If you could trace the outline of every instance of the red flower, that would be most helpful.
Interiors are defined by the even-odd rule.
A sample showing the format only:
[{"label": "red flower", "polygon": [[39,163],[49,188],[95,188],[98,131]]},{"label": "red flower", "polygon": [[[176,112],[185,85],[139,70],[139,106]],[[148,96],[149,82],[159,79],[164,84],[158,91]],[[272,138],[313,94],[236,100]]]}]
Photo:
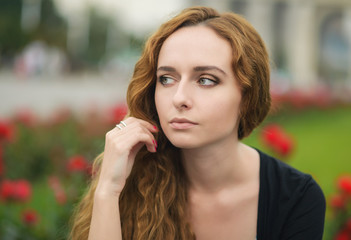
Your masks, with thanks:
[{"label": "red flower", "polygon": [[288,137],[281,137],[277,142],[275,146],[275,150],[282,156],[287,156],[292,152],[293,146],[294,145],[292,140]]},{"label": "red flower", "polygon": [[8,121],[0,120],[0,140],[3,140],[10,141],[14,140],[15,133],[15,129],[13,125],[9,122]]},{"label": "red flower", "polygon": [[128,108],[126,104],[119,104],[117,105],[111,109],[110,115],[110,119],[109,121],[114,124],[116,124],[123,120],[126,115],[128,111]]},{"label": "red flower", "polygon": [[18,111],[14,117],[14,121],[21,123],[28,127],[34,126],[36,122],[36,118],[32,111],[31,111],[27,109],[23,109],[23,110]]},{"label": "red flower", "polygon": [[32,225],[36,224],[39,220],[39,217],[36,211],[34,210],[25,210],[22,214],[22,220],[25,224]]},{"label": "red flower", "polygon": [[79,172],[88,171],[89,167],[90,169],[90,165],[88,162],[83,156],[77,155],[72,157],[71,157],[68,162],[67,166],[67,170],[71,172]]},{"label": "red flower", "polygon": [[345,207],[346,204],[346,200],[344,196],[339,194],[334,194],[336,195],[332,195],[330,199],[330,206],[337,209],[341,209]]},{"label": "red flower", "polygon": [[261,139],[265,145],[277,153],[282,156],[286,156],[290,155],[294,147],[294,143],[292,139],[279,125],[273,124],[265,127],[262,131]]},{"label": "red flower", "polygon": [[3,156],[3,152],[1,146],[0,147],[0,177],[4,175],[4,165]]},{"label": "red flower", "polygon": [[65,192],[63,191],[56,191],[55,194],[55,198],[58,203],[62,205],[66,203],[67,201],[67,197]]},{"label": "red flower", "polygon": [[14,198],[17,200],[22,201],[28,201],[31,196],[31,192],[32,192],[31,186],[29,182],[25,180],[18,180],[15,184]]},{"label": "red flower", "polygon": [[344,192],[350,195],[351,195],[351,176],[349,175],[344,175],[346,176],[341,176],[338,180],[338,185],[339,189],[340,189]]},{"label": "red flower", "polygon": [[350,236],[348,232],[344,230],[343,230],[339,232],[336,236],[334,240],[350,240],[351,237]]},{"label": "red flower", "polygon": [[5,180],[1,182],[0,189],[0,195],[1,199],[5,199],[4,200],[11,198],[13,195],[14,190],[13,183],[13,182],[9,180]]},{"label": "red flower", "polygon": [[60,204],[65,204],[67,200],[66,194],[59,179],[55,176],[51,176],[48,180],[48,181],[50,187],[53,191],[55,196],[56,201]]},{"label": "red flower", "polygon": [[73,117],[73,115],[70,109],[66,108],[61,108],[63,109],[58,110],[55,112],[53,114],[49,119],[48,124],[49,126],[58,125],[62,124],[66,122],[71,118]]},{"label": "red flower", "polygon": [[14,200],[24,202],[29,200],[31,196],[32,192],[31,186],[29,182],[25,180],[21,180],[13,181],[9,180],[5,180],[1,183],[0,188],[0,198],[6,200]]}]

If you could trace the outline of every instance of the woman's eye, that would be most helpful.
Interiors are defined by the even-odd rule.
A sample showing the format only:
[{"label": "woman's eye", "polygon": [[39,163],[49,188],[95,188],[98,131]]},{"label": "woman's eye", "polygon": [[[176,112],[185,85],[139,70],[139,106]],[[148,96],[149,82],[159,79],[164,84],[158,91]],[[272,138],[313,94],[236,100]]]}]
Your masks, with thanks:
[{"label": "woman's eye", "polygon": [[162,76],[158,78],[160,79],[159,80],[162,85],[168,85],[173,83],[175,81],[171,78],[166,76]]},{"label": "woman's eye", "polygon": [[198,81],[200,85],[207,86],[212,86],[217,84],[218,83],[214,80],[207,78],[200,78],[199,81]]}]

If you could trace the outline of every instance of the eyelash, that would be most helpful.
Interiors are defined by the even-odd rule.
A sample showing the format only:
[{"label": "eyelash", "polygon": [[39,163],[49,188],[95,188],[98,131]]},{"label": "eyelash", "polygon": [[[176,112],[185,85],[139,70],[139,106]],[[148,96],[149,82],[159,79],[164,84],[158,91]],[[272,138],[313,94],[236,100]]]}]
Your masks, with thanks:
[{"label": "eyelash", "polygon": [[170,77],[166,76],[160,76],[158,80],[159,80],[159,82],[163,85],[167,85],[164,81],[164,80],[169,79],[173,80],[173,81],[175,80]]},{"label": "eyelash", "polygon": [[217,80],[219,79],[214,79],[206,77],[199,77],[201,78],[197,81],[199,82],[203,80],[207,80],[211,82],[211,84],[209,85],[204,85],[200,84],[200,85],[205,86],[212,86],[217,85],[219,81]]},{"label": "eyelash", "polygon": [[[197,81],[200,85],[205,87],[208,86],[214,86],[218,84],[219,84],[219,82],[218,78],[214,77],[213,78],[207,77],[200,77]],[[158,78],[158,81],[164,86],[169,84],[165,83],[165,80],[170,79],[172,81],[176,81],[172,78],[164,75]],[[201,80],[202,82],[203,80],[207,80],[211,82],[212,82],[212,83],[208,85],[200,84]]]}]

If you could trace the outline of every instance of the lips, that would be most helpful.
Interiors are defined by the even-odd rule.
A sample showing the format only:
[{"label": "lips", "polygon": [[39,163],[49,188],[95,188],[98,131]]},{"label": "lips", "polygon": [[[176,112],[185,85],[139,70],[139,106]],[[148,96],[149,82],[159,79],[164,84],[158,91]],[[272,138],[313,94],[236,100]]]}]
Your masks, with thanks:
[{"label": "lips", "polygon": [[185,118],[175,118],[170,121],[170,126],[175,129],[180,130],[190,129],[191,128],[197,125],[199,125],[198,124],[189,120]]}]

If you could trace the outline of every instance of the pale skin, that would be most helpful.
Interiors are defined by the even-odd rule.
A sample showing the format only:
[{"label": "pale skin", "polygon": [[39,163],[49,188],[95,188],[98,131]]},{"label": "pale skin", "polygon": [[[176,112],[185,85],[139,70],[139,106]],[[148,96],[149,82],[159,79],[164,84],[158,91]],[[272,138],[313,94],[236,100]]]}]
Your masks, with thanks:
[{"label": "pale skin", "polygon": [[[183,163],[190,182],[189,191],[189,213],[191,226],[198,240],[217,239],[244,239],[253,240],[256,236],[259,186],[259,156],[257,151],[240,142],[237,135],[241,96],[240,89],[235,79],[231,66],[232,52],[230,44],[208,27],[199,25],[180,29],[167,38],[162,47],[159,56],[156,75],[158,80],[155,92],[155,102],[161,125],[163,131],[172,144],[181,149]],[[92,220],[90,230],[89,239],[122,239],[121,234],[118,198],[133,164],[136,153],[145,145],[150,152],[155,152],[157,144],[153,135],[157,131],[150,123],[134,118],[125,119],[127,126],[121,130],[115,128],[106,135],[105,151],[99,183],[95,195]]]}]

